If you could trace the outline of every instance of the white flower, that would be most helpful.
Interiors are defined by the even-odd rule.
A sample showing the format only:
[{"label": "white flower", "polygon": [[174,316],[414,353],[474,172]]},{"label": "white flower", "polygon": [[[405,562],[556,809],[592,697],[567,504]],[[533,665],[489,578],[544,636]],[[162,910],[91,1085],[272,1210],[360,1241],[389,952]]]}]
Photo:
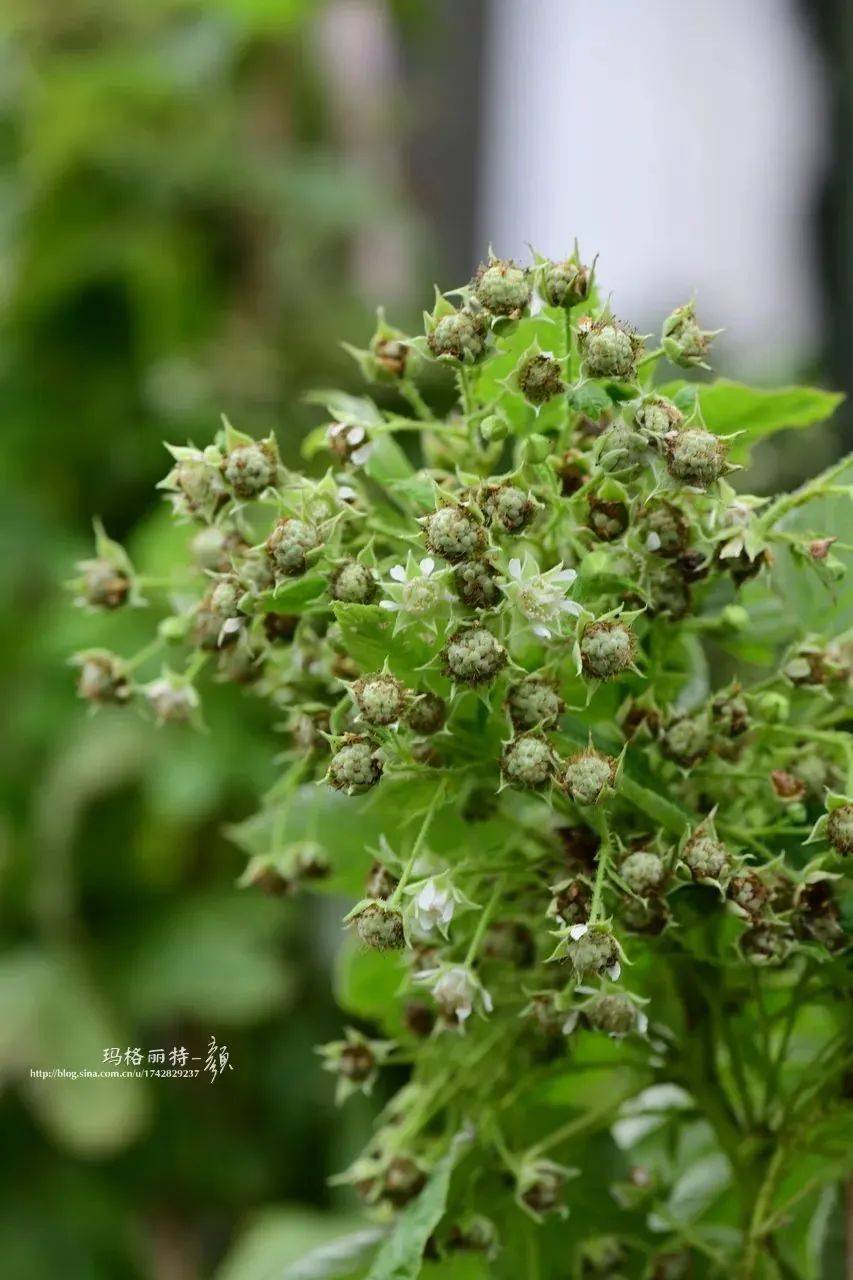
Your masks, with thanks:
[{"label": "white flower", "polygon": [[580,923],[570,927],[568,931],[570,938],[575,941],[579,940],[582,937],[589,931],[588,925],[585,923]]},{"label": "white flower", "polygon": [[401,564],[394,565],[388,573],[393,582],[385,585],[389,596],[380,600],[380,607],[393,612],[408,614],[417,618],[423,618],[432,613],[450,597],[443,584],[443,572],[435,573],[436,564],[433,558],[426,557],[417,562],[410,551],[405,567]]},{"label": "white flower", "polygon": [[580,606],[567,598],[567,593],[577,577],[576,570],[565,568],[560,564],[541,574],[535,560],[528,555],[523,563],[517,558],[510,559],[508,567],[509,578],[501,581],[500,586],[515,609],[531,623],[534,634],[545,639],[550,639],[559,626],[564,615],[578,616],[582,611]]},{"label": "white flower", "polygon": [[446,933],[446,929],[453,917],[456,903],[452,890],[446,887],[440,887],[433,878],[427,880],[416,890],[412,907],[412,914],[417,927],[427,934],[437,927],[442,933]]},{"label": "white flower", "polygon": [[458,965],[449,967],[425,971],[417,976],[417,980],[431,983],[432,994],[445,1020],[456,1025],[461,1029],[476,1007],[484,1014],[492,1013],[493,1007],[492,998],[469,967]]}]

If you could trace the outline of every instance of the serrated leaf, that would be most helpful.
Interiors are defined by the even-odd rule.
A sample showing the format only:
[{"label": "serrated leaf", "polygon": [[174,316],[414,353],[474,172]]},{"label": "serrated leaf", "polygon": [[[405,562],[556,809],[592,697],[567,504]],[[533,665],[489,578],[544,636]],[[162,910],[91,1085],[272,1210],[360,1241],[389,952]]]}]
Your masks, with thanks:
[{"label": "serrated leaf", "polygon": [[407,1206],[397,1219],[391,1235],[380,1249],[366,1280],[413,1280],[420,1269],[425,1245],[444,1213],[452,1173],[466,1139],[459,1134],[452,1142],[449,1150],[436,1165],[426,1186],[419,1196]]},{"label": "serrated leaf", "polygon": [[285,1269],[280,1275],[280,1280],[330,1280],[351,1274],[365,1259],[382,1235],[378,1228],[367,1228],[318,1247]]}]

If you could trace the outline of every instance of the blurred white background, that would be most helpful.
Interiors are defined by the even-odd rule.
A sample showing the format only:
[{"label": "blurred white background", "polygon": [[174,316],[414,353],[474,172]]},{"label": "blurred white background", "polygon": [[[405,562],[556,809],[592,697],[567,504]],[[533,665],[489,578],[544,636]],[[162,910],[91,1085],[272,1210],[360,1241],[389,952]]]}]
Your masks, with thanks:
[{"label": "blurred white background", "polygon": [[818,339],[818,295],[809,223],[817,178],[825,164],[826,121],[820,62],[790,0],[598,0],[488,0],[481,98],[482,126],[477,224],[482,245],[491,241],[499,254],[526,258],[528,241],[545,254],[564,256],[577,234],[585,259],[600,253],[602,282],[614,292],[617,314],[641,328],[658,328],[663,315],[695,291],[701,320],[708,328],[725,324],[731,341],[722,350],[728,372],[787,373],[813,349]]}]

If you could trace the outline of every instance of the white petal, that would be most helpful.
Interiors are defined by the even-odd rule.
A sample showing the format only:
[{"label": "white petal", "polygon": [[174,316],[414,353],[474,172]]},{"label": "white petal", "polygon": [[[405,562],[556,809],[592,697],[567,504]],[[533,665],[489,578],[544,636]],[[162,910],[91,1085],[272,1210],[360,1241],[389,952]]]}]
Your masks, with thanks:
[{"label": "white petal", "polygon": [[542,624],[536,624],[531,627],[534,634],[541,638],[547,639],[551,639],[551,630]]},{"label": "white petal", "polygon": [[559,607],[562,612],[570,614],[574,616],[579,616],[582,611],[582,607],[574,601],[566,600],[565,601],[561,601]]},{"label": "white petal", "polygon": [[400,582],[405,582],[406,578],[406,572],[404,566],[400,564],[397,564],[392,567],[389,572],[389,576],[395,581]]},{"label": "white petal", "polygon": [[419,568],[422,575],[428,576],[432,573],[435,567],[435,561],[430,557],[426,557],[420,561]]},{"label": "white petal", "polygon": [[399,603],[389,600],[384,599],[379,602],[379,606],[384,609],[390,611],[399,611],[402,607]]},{"label": "white petal", "polygon": [[365,431],[363,427],[357,425],[348,429],[346,433],[346,440],[351,445],[357,445],[363,441],[365,437]]},{"label": "white petal", "polygon": [[351,455],[351,460],[356,466],[360,466],[367,462],[372,452],[372,445],[366,444],[353,451]]},{"label": "white petal", "polygon": [[482,1001],[484,1009],[487,1013],[492,1013],[494,1006],[492,998],[490,994],[487,990],[483,989],[482,994]]},{"label": "white petal", "polygon": [[588,932],[588,925],[584,923],[572,925],[569,930],[569,935],[572,940],[578,940]]},{"label": "white petal", "polygon": [[614,981],[619,979],[621,972],[621,966],[619,962],[615,962],[607,971],[608,976]]},{"label": "white petal", "polygon": [[577,577],[577,572],[573,569],[564,569],[554,575],[554,580],[558,582],[573,583]]},{"label": "white petal", "polygon": [[646,544],[647,549],[653,552],[659,550],[661,546],[661,541],[660,537],[656,531],[652,531],[647,535]]},{"label": "white petal", "polygon": [[578,1019],[578,1013],[577,1010],[570,1012],[562,1026],[562,1033],[566,1035],[570,1034],[576,1027]]},{"label": "white petal", "polygon": [[514,557],[509,562],[508,567],[509,575],[515,579],[520,579],[522,575],[521,561],[519,559]]},{"label": "white petal", "polygon": [[637,1019],[637,1029],[640,1035],[644,1035],[648,1028],[648,1016],[643,1012],[638,1010]]}]

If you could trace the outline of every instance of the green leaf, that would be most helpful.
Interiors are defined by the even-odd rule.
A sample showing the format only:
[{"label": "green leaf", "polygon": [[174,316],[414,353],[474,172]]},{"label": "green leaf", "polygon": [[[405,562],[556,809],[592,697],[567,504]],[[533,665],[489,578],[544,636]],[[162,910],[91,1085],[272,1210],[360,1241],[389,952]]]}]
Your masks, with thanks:
[{"label": "green leaf", "polygon": [[731,461],[743,463],[748,457],[751,447],[761,439],[783,429],[807,427],[828,419],[844,399],[844,395],[818,388],[793,386],[775,389],[754,388],[732,381],[721,379],[712,383],[698,385],[694,391],[692,384],[673,383],[661,388],[662,393],[674,397],[677,404],[688,411],[694,396],[698,397],[705,423],[711,431],[723,435],[743,432],[733,443],[730,453]]},{"label": "green leaf", "polygon": [[626,772],[621,779],[620,792],[624,800],[640,809],[648,816],[674,834],[680,836],[689,824],[690,818],[687,812],[663,796],[638,782]]},{"label": "green leaf", "polygon": [[307,575],[302,577],[281,583],[272,591],[262,593],[255,602],[256,609],[263,613],[296,614],[303,612],[323,594],[327,586],[326,579],[319,575]]},{"label": "green leaf", "polygon": [[436,1165],[424,1190],[398,1217],[391,1235],[380,1249],[366,1280],[413,1280],[420,1269],[425,1245],[444,1213],[452,1173],[466,1139],[458,1134],[446,1154]]},{"label": "green leaf", "polygon": [[351,939],[338,953],[335,988],[336,1001],[344,1011],[366,1020],[386,1023],[389,1014],[399,1014],[396,998],[405,976],[405,961],[400,954],[366,950]]}]

